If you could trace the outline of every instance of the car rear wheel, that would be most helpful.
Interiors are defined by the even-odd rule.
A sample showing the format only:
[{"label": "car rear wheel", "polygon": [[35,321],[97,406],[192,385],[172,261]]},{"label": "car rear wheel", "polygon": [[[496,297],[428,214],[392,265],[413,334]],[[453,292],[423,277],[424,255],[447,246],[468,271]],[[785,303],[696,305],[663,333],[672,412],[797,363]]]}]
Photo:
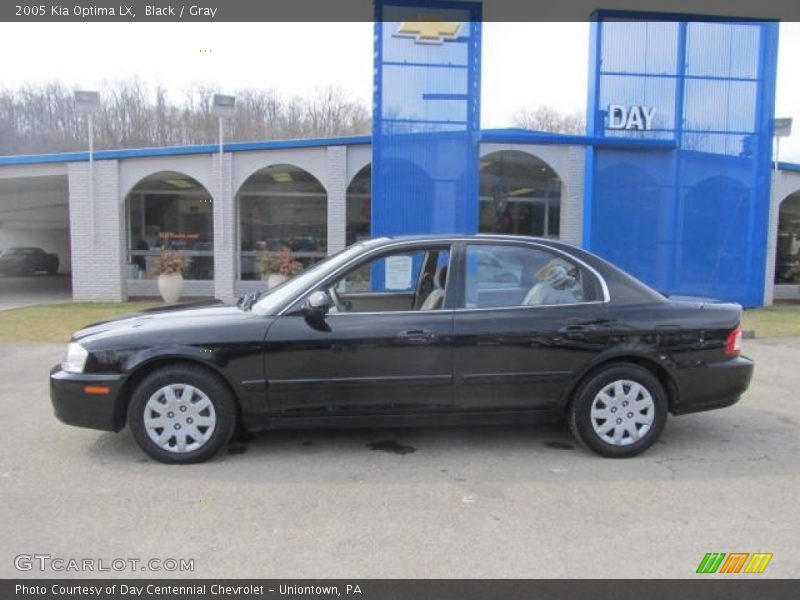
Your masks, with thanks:
[{"label": "car rear wheel", "polygon": [[236,427],[236,407],[231,393],[222,381],[214,374],[201,367],[180,365],[161,368],[146,376],[133,392],[128,412],[128,423],[138,444],[148,455],[162,462],[182,464],[202,462],[216,454],[230,439]]},{"label": "car rear wheel", "polygon": [[616,364],[596,372],[577,389],[569,409],[568,418],[571,430],[576,439],[600,455],[613,458],[626,458],[640,454],[658,440],[666,422],[668,402],[663,386],[649,370],[634,364]]}]

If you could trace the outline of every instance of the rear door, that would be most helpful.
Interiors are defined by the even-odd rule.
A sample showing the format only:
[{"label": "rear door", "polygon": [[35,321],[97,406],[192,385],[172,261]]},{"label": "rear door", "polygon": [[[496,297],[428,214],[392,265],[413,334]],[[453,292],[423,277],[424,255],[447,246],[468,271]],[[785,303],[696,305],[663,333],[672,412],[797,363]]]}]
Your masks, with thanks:
[{"label": "rear door", "polygon": [[608,344],[609,334],[601,286],[596,274],[570,257],[543,246],[521,243],[503,243],[486,241],[463,245],[459,271],[459,296],[454,317],[454,349],[455,403],[459,410],[497,410],[546,409],[555,407],[572,376]]}]

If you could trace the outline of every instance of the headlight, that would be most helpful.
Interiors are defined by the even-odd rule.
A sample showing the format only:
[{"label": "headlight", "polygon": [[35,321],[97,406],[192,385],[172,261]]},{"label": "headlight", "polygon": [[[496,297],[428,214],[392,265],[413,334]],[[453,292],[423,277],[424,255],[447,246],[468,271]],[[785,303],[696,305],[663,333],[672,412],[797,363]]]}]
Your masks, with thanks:
[{"label": "headlight", "polygon": [[88,357],[88,352],[80,343],[68,343],[67,349],[61,364],[62,371],[73,373],[82,373]]}]

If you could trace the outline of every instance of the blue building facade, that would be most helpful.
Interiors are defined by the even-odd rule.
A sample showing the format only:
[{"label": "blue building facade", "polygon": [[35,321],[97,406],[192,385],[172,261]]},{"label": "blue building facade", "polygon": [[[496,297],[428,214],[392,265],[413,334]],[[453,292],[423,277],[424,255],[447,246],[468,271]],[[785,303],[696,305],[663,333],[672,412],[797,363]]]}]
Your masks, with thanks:
[{"label": "blue building facade", "polygon": [[379,0],[376,4],[375,31],[375,58],[373,124],[372,233],[379,235],[477,230],[478,194],[478,139],[480,127],[481,4],[474,2],[430,2],[426,0]]},{"label": "blue building facade", "polygon": [[[675,15],[600,12],[592,23],[589,83],[583,237],[583,246],[605,257],[664,292],[737,301],[747,306],[761,305],[764,294],[770,194],[770,176],[777,54],[778,23],[744,22]],[[384,0],[376,5],[372,234],[478,232],[480,24],[480,3]]]},{"label": "blue building facade", "polygon": [[601,13],[592,25],[590,73],[587,123],[589,136],[632,138],[672,143],[668,150],[662,145],[635,151],[592,147],[588,148],[584,211],[584,245],[664,292],[734,300],[750,307],[762,304],[764,288],[770,195],[778,26],[776,22],[736,22],[683,20],[655,15],[621,15]]}]

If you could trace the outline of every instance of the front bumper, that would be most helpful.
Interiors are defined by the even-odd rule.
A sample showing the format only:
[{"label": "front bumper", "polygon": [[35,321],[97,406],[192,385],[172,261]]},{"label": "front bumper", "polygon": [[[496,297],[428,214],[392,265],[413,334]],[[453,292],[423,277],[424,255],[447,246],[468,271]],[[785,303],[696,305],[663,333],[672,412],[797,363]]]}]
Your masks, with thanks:
[{"label": "front bumper", "polygon": [[122,375],[108,374],[85,374],[68,373],[62,370],[60,366],[54,366],[50,373],[50,396],[56,417],[63,422],[71,425],[115,432],[124,428],[125,415],[124,406],[120,393],[125,380]]},{"label": "front bumper", "polygon": [[675,378],[678,389],[678,397],[672,411],[676,415],[692,413],[726,407],[736,403],[748,388],[751,382],[754,369],[754,362],[742,355],[728,360],[712,363],[704,363],[679,370]]}]

